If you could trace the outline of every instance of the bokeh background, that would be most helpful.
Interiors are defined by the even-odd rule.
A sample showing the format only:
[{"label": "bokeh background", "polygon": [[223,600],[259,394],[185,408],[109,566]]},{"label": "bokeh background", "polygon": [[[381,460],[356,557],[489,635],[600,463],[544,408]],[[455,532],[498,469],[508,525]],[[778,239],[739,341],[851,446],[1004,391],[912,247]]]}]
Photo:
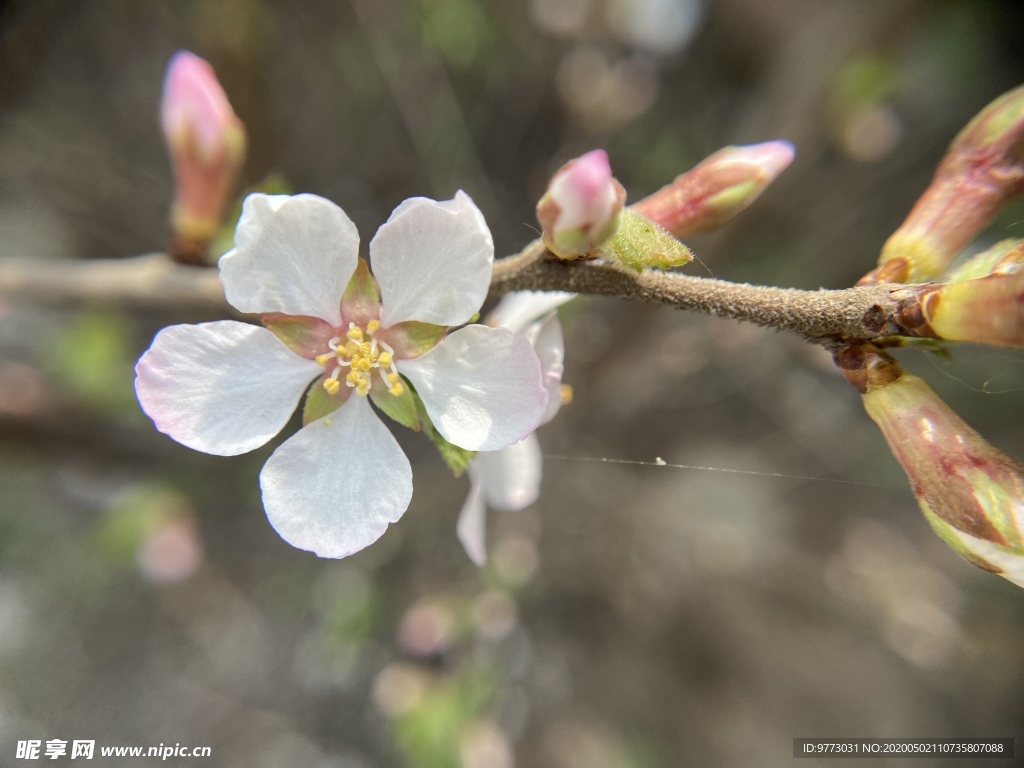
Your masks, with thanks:
[{"label": "bokeh background", "polygon": [[[274,445],[232,460],[195,454],[157,433],[134,402],[131,365],[162,325],[208,318],[194,312],[24,301],[15,295],[0,298],[0,765],[13,765],[17,739],[95,739],[99,745],[212,745],[212,766],[664,768],[670,766],[791,765],[792,737],[1014,737],[1024,753],[1024,591],[959,561],[930,531],[876,429],[823,352],[771,331],[615,300],[583,299],[562,310],[574,403],[540,433],[548,458],[542,498],[531,510],[490,517],[488,567],[474,568],[453,535],[467,480],[453,479],[422,435],[399,434],[417,475],[408,513],[371,549],[340,562],[319,560],[280,541],[262,514],[256,476]],[[157,122],[162,71],[172,52],[186,47],[212,62],[251,136],[243,187],[272,183],[333,198],[353,217],[366,241],[402,198],[468,190],[487,216],[500,254],[514,253],[535,236],[532,209],[550,175],[564,160],[600,145],[635,202],[722,145],[786,138],[798,147],[797,161],[753,208],[721,232],[693,239],[693,273],[802,288],[848,286],[873,265],[881,244],[906,214],[954,133],[986,102],[1024,80],[1024,8],[1013,0],[523,0],[9,0],[0,4],[0,257],[57,260],[127,257],[163,247],[172,180]],[[901,357],[997,446],[1024,457],[1024,355],[965,347],[948,360],[911,350]],[[596,457],[655,463],[667,462],[777,474],[781,477],[582,461]],[[982,240],[1024,235],[1024,207],[1007,210]],[[872,766],[924,763],[874,760]]]}]

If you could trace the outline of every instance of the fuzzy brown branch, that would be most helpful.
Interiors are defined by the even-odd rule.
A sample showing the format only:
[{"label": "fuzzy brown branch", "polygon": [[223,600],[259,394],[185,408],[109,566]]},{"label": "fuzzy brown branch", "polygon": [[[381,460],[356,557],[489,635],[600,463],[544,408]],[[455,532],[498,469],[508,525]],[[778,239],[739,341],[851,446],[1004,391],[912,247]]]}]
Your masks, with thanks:
[{"label": "fuzzy brown branch", "polygon": [[747,285],[714,279],[648,270],[638,274],[613,265],[596,261],[563,262],[548,256],[542,244],[537,240],[518,255],[496,262],[493,271],[491,293],[497,295],[519,290],[560,290],[592,295],[612,296],[666,304],[682,309],[750,322],[761,326],[790,331],[827,346],[835,339],[873,339],[907,332],[895,323],[900,300],[913,287],[900,285],[879,285],[837,290],[812,291]]},{"label": "fuzzy brown branch", "polygon": [[[828,347],[836,339],[868,340],[908,332],[896,324],[900,301],[916,288],[910,285],[877,285],[839,290],[812,291],[754,286],[713,279],[649,270],[639,274],[599,261],[562,262],[549,257],[539,240],[517,255],[495,262],[490,293],[498,295],[517,290],[556,290],[661,303],[706,314],[751,322],[762,326],[794,332]],[[0,295],[52,304],[103,302],[137,309],[197,312],[219,316],[238,314],[226,303],[216,270],[176,264],[160,253],[124,259],[87,261],[0,260]]]}]

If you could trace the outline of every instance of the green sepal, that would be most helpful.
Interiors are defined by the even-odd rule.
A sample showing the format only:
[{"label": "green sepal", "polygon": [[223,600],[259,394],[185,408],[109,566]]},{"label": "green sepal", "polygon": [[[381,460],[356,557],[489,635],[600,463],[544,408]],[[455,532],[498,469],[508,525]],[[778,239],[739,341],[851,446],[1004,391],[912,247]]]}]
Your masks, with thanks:
[{"label": "green sepal", "polygon": [[329,351],[329,342],[337,333],[334,327],[320,318],[305,316],[296,316],[279,313],[269,313],[261,316],[261,323],[293,352],[302,357],[313,360],[318,355]]},{"label": "green sepal", "polygon": [[371,390],[369,395],[375,406],[386,415],[398,423],[415,431],[420,431],[421,427],[416,400],[409,385],[403,382],[403,390],[402,394],[395,396],[382,387],[376,386],[376,381],[374,386]]},{"label": "green sepal", "polygon": [[447,331],[448,327],[417,321],[406,321],[382,330],[377,335],[392,348],[397,359],[411,359],[421,356],[434,347],[443,338]]},{"label": "green sepal", "polygon": [[332,413],[344,403],[353,390],[342,385],[337,394],[332,395],[324,389],[323,384],[328,375],[324,374],[313,383],[307,393],[303,408],[303,426]]},{"label": "green sepal", "polygon": [[380,296],[375,280],[370,272],[367,262],[360,257],[357,262],[357,266],[346,288],[342,298],[342,309],[345,323],[354,322],[358,325],[363,326],[369,321],[378,319],[380,310]]},{"label": "green sepal", "polygon": [[438,450],[442,458],[456,477],[460,477],[476,455],[476,452],[464,449],[449,442],[438,432],[429,417],[421,400],[416,392],[410,388],[409,390],[414,400],[423,430],[430,438]]},{"label": "green sepal", "polygon": [[619,224],[615,234],[595,252],[605,260],[619,263],[639,273],[647,267],[663,270],[686,264],[694,258],[690,249],[657,224],[631,209],[624,209],[619,216]]}]

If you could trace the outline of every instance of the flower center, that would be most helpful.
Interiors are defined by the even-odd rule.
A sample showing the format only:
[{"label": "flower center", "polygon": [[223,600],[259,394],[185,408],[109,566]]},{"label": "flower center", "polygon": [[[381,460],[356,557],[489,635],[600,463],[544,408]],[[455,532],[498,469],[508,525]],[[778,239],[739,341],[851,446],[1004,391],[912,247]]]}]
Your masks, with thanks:
[{"label": "flower center", "polygon": [[344,378],[345,386],[354,389],[359,396],[369,395],[373,380],[372,376],[375,368],[388,391],[393,396],[401,395],[405,390],[393,361],[394,351],[386,342],[373,336],[380,326],[378,320],[370,320],[364,329],[351,322],[345,335],[332,338],[329,343],[330,352],[318,356],[315,361],[319,365],[335,364],[330,377],[324,380],[323,387],[330,394],[337,394],[341,385],[339,378],[344,370],[348,369]]}]

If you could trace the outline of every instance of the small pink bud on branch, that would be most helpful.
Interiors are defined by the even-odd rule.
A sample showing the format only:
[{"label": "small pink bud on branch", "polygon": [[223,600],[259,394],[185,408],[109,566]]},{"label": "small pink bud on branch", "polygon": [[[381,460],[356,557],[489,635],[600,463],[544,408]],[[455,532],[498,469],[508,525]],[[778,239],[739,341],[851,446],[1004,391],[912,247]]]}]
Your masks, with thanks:
[{"label": "small pink bud on branch", "polygon": [[618,225],[618,218],[625,202],[625,191],[612,175],[608,158],[604,150],[594,150],[565,164],[553,177],[546,192],[537,205],[537,217],[542,229],[542,238],[549,251],[563,259],[585,258],[614,234]]},{"label": "small pink bud on branch", "polygon": [[753,145],[726,147],[711,155],[691,170],[679,176],[671,183],[633,206],[633,210],[658,224],[676,237],[681,239],[695,233],[718,229],[752,204],[775,178],[790,165],[796,153],[793,145],[785,141],[771,141]]},{"label": "small pink bud on branch", "polygon": [[1001,96],[984,108],[956,137],[939,166],[931,183],[900,228],[889,238],[882,250],[878,268],[861,280],[861,284],[885,282],[924,282],[941,273],[951,261],[1010,200],[1024,192],[1024,87],[1019,87]]},{"label": "small pink bud on branch", "polygon": [[176,260],[192,263],[204,263],[205,249],[219,227],[245,157],[246,139],[244,126],[234,112],[210,65],[190,52],[181,51],[173,56],[166,71],[161,109],[161,123],[170,154],[176,183],[172,214],[173,241],[171,251]]},{"label": "small pink bud on branch", "polygon": [[866,411],[880,428],[890,448],[908,476],[912,490],[924,514],[936,533],[961,556],[981,569],[998,574],[1024,587],[1024,464],[993,447],[961,419],[920,378],[904,373],[890,356],[870,345],[845,346],[836,353],[836,363],[861,394]]}]

